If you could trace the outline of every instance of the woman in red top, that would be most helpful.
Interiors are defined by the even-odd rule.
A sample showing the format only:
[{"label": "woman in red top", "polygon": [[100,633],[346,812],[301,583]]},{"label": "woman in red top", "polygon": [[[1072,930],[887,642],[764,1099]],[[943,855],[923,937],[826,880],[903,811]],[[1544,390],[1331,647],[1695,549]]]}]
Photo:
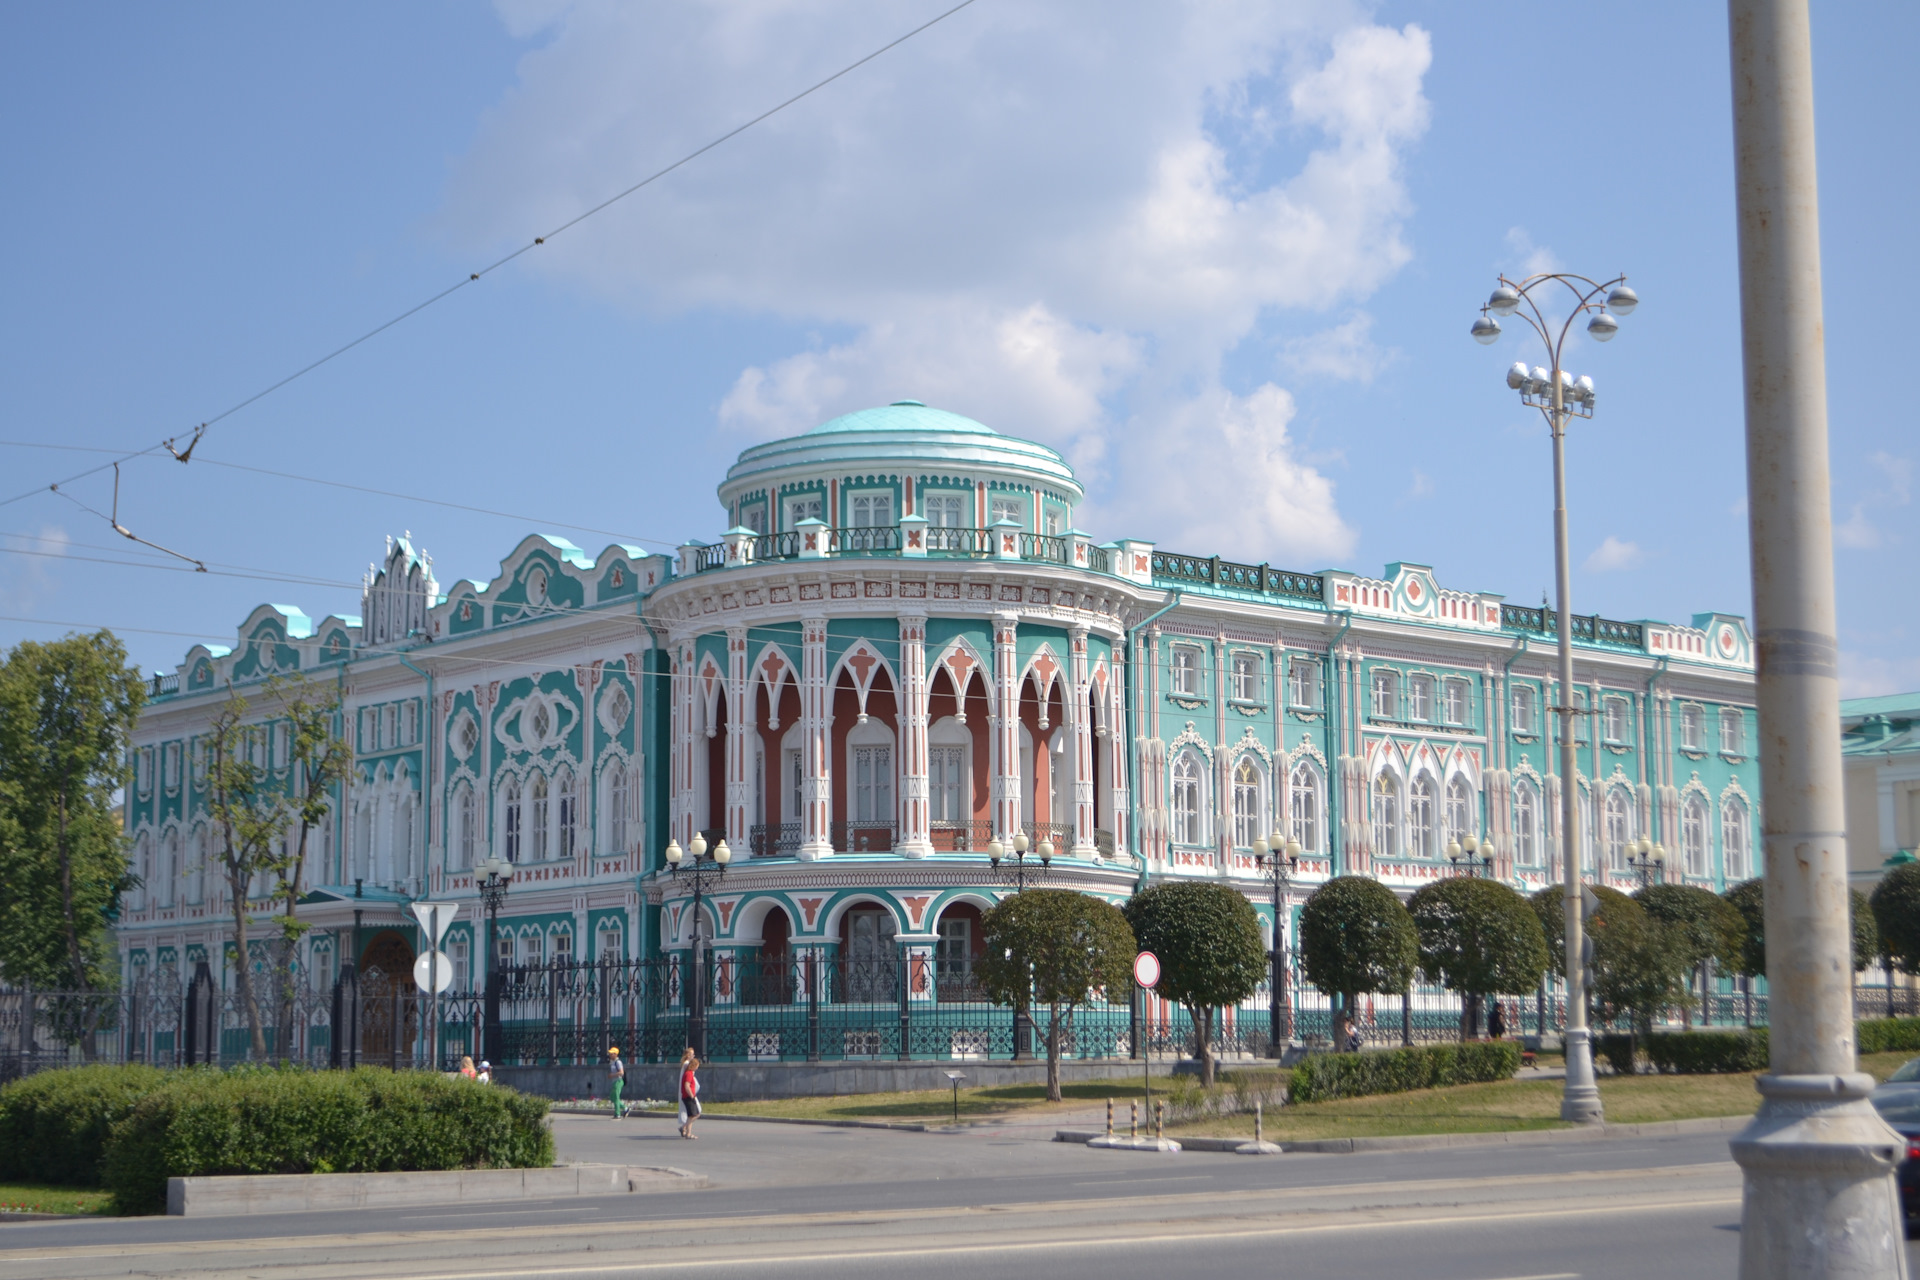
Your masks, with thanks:
[{"label": "woman in red top", "polygon": [[690,1047],[683,1052],[681,1062],[680,1101],[679,1114],[681,1138],[697,1140],[692,1130],[693,1122],[699,1118],[701,1111],[698,1099],[699,1083],[695,1072],[701,1064]]}]

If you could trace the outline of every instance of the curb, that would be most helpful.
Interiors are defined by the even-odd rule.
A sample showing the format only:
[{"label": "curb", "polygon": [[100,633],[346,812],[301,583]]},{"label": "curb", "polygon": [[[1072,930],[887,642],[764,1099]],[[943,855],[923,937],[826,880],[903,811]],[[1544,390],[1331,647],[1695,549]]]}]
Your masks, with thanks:
[{"label": "curb", "polygon": [[[1729,1132],[1736,1132],[1750,1123],[1752,1116],[1737,1116],[1558,1129],[1310,1140],[1279,1143],[1285,1153],[1316,1154],[1347,1154],[1485,1146],[1534,1145],[1634,1137]],[[1190,1136],[1179,1139],[1183,1148],[1192,1151],[1235,1152],[1250,1139]],[[1104,1135],[1095,1131],[1058,1130],[1055,1137],[1056,1142],[1081,1143]]]},{"label": "curb", "polygon": [[[901,1122],[870,1120],[769,1116],[734,1113],[705,1112],[698,1118],[702,1122],[750,1122],[822,1127],[872,1129],[908,1132],[954,1134],[977,1128],[998,1126],[1009,1122],[1017,1117],[964,1120],[957,1126],[951,1123]],[[677,1118],[677,1111],[659,1110],[629,1111],[626,1117]],[[556,1115],[595,1116],[611,1121],[612,1117],[604,1112],[571,1111],[554,1108],[549,1113]]]},{"label": "curb", "polygon": [[474,1169],[439,1171],[178,1177],[168,1178],[167,1215],[205,1217],[378,1207],[447,1205],[456,1203],[554,1199],[571,1196],[702,1189],[711,1185],[705,1176],[672,1167],[581,1164],[536,1169]]}]

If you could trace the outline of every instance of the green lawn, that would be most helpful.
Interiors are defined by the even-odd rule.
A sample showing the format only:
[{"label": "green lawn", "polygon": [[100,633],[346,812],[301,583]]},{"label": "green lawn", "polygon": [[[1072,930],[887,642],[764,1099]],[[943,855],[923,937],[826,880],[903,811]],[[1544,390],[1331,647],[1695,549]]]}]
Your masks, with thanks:
[{"label": "green lawn", "polygon": [[0,1221],[4,1221],[7,1213],[29,1212],[71,1214],[100,1214],[109,1212],[110,1194],[105,1191],[82,1188],[0,1183]]}]

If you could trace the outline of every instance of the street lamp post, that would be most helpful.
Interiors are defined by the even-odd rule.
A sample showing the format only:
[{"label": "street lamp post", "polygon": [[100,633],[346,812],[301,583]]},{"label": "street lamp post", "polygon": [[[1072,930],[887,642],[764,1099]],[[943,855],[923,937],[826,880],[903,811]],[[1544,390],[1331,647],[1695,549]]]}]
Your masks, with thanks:
[{"label": "street lamp post", "polygon": [[495,854],[476,867],[476,885],[487,920],[486,937],[486,983],[484,999],[484,1043],[481,1047],[481,1059],[504,1058],[499,1011],[501,977],[497,970],[497,916],[504,903],[514,871],[513,865]]},{"label": "street lamp post", "polygon": [[[1570,574],[1565,467],[1565,437],[1571,417],[1591,418],[1596,398],[1591,378],[1573,378],[1562,366],[1563,351],[1576,317],[1587,316],[1586,332],[1597,341],[1607,342],[1618,333],[1617,315],[1629,315],[1640,301],[1622,275],[1603,283],[1572,273],[1539,273],[1515,282],[1502,275],[1470,332],[1482,345],[1497,341],[1502,331],[1498,318],[1518,314],[1545,343],[1551,368],[1516,364],[1507,372],[1507,385],[1519,393],[1524,403],[1541,411],[1550,429],[1553,468],[1559,700],[1561,759],[1561,824],[1563,852],[1567,1015],[1564,1039],[1566,1070],[1561,1119],[1578,1123],[1601,1123],[1605,1117],[1593,1072],[1590,1037],[1585,1013],[1576,793],[1577,762],[1575,750],[1570,601]],[[1558,296],[1557,286],[1566,290],[1571,300],[1566,318],[1557,324],[1540,305],[1545,295]]]},{"label": "street lamp post", "polygon": [[[990,869],[1002,881],[1013,885],[1016,893],[1023,892],[1029,885],[1043,882],[1050,877],[1050,863],[1055,851],[1051,839],[1043,839],[1034,851],[1036,858],[1030,862],[1027,855],[1032,845],[1024,831],[1013,834],[1010,844],[1004,843],[997,837],[990,840],[987,847]],[[1013,1053],[1016,1060],[1027,1055],[1031,1042],[1031,1017],[1024,1006],[1015,1008]],[[1011,859],[1005,857],[1011,851]]]},{"label": "street lamp post", "polygon": [[[1488,879],[1491,875],[1492,858],[1491,853],[1479,854],[1483,844],[1477,834],[1469,833],[1461,839],[1449,841],[1445,852],[1457,874],[1472,878],[1477,875]],[[1486,848],[1491,849],[1491,845],[1487,843]]]},{"label": "street lamp post", "polygon": [[1284,899],[1302,847],[1298,841],[1287,839],[1277,828],[1270,836],[1257,838],[1253,846],[1256,862],[1264,872],[1272,888],[1273,931],[1270,952],[1270,1056],[1277,1060],[1281,1058],[1291,1038],[1290,994],[1287,988],[1287,978],[1284,921]]},{"label": "street lamp post", "polygon": [[1665,851],[1662,845],[1643,837],[1630,845],[1626,864],[1637,875],[1643,889],[1663,880]]},{"label": "street lamp post", "polygon": [[702,961],[701,910],[702,898],[723,878],[732,854],[723,838],[714,846],[710,858],[704,835],[696,831],[687,850],[683,851],[676,838],[671,839],[664,855],[670,875],[677,879],[684,875],[691,881],[693,901],[692,973],[688,986],[689,1008],[689,1046],[700,1059],[706,1058],[706,1015],[707,975]]}]

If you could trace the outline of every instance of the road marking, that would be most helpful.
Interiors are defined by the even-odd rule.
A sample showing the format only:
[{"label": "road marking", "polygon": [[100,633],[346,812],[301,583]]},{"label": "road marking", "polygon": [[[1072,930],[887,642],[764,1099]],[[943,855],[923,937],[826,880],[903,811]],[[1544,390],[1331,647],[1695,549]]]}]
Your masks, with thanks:
[{"label": "road marking", "polygon": [[1213,1180],[1217,1174],[1161,1176],[1144,1171],[1136,1178],[1079,1181],[1069,1184],[1075,1187],[1084,1187],[1110,1185],[1136,1185],[1144,1180],[1156,1183],[1190,1180]]}]

